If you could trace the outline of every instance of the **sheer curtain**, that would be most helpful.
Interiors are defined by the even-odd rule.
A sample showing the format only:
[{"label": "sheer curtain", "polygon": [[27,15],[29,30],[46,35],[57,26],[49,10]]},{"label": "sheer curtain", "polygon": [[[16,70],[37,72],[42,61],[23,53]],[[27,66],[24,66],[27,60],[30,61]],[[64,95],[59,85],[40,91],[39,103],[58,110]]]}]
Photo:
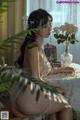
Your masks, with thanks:
[{"label": "sheer curtain", "polygon": [[[65,22],[72,23],[78,26],[77,38],[79,41],[80,25],[80,12],[79,14],[80,8],[80,4],[70,3],[71,4],[67,3],[63,3],[61,4],[57,3],[57,0],[35,0],[35,2],[33,5],[33,0],[27,0],[27,7],[26,9],[27,13],[26,11],[27,16],[28,16],[30,12],[34,10],[39,8],[43,8],[49,12],[53,17],[53,27],[58,26],[59,26],[65,23]],[[63,51],[64,47],[64,45],[62,44],[58,45],[55,39],[54,38],[53,34],[51,34],[51,36],[47,39],[44,40],[44,44],[48,43],[53,44],[55,44],[57,47],[57,56],[58,60],[60,60],[60,56]],[[80,63],[80,56],[79,51],[80,47],[80,43],[79,42],[74,45],[71,45],[70,50],[70,51],[73,55],[73,62]],[[71,0],[73,1],[75,0]]]},{"label": "sheer curtain", "polygon": [[[1,18],[2,22],[0,22],[0,41],[5,40],[3,39],[7,39],[7,37],[13,36],[13,35],[22,31],[23,31],[23,22],[22,18],[24,15],[24,6],[25,6],[24,4],[25,0],[17,0],[13,2],[10,2],[9,0],[8,5],[9,6],[7,11],[2,14],[2,16],[0,16],[0,20]],[[14,64],[14,60],[18,54],[16,51],[18,51],[16,50],[18,49],[14,49],[15,45],[14,45],[10,48],[12,49],[9,49],[5,50],[4,54],[3,55],[5,58],[5,62],[8,64],[12,64],[10,65]],[[17,46],[16,44],[16,48],[18,48],[18,45]]]}]

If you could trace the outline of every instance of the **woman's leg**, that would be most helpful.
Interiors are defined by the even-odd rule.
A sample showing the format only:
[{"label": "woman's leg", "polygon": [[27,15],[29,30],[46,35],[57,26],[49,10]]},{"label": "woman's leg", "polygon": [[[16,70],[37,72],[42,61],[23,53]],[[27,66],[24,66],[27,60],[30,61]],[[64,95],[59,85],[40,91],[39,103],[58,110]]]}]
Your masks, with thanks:
[{"label": "woman's leg", "polygon": [[58,116],[58,120],[73,120],[72,110],[71,107],[68,107],[59,112]]},{"label": "woman's leg", "polygon": [[54,114],[53,112],[51,115],[48,115],[47,120],[73,120],[72,110],[71,106],[68,106],[64,108],[60,111]]},{"label": "woman's leg", "polygon": [[50,98],[45,98],[43,91],[42,93],[41,91],[39,99],[36,103],[35,97],[36,99],[36,90],[33,95],[32,93],[31,95],[30,88],[31,87],[27,87],[26,91],[21,93],[20,94],[17,99],[16,104],[17,102],[17,106],[21,112],[25,114],[25,115],[30,114],[34,115],[38,114],[41,115],[39,114],[44,115],[44,114],[46,115],[50,115],[49,119],[47,120],[54,120],[54,117],[53,117],[55,113],[59,113],[58,117],[59,119],[57,120],[72,120],[71,116],[72,117],[71,107],[64,97],[65,96],[59,95],[61,96],[57,96],[59,97],[63,100],[62,101],[61,103],[57,98],[57,101],[55,101],[54,96],[52,100],[48,99]]}]

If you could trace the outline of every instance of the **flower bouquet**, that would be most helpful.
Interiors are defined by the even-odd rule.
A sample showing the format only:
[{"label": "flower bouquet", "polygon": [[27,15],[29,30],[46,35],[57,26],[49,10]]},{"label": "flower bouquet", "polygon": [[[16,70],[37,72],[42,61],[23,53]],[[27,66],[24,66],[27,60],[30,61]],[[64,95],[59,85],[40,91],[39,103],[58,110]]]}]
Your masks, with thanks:
[{"label": "flower bouquet", "polygon": [[[54,30],[54,36],[56,39],[58,44],[63,43],[65,43],[65,52],[64,53],[66,57],[67,61],[67,63],[71,63],[72,59],[72,57],[70,53],[68,53],[69,48],[69,44],[76,44],[74,43],[79,41],[77,40],[76,39],[76,33],[78,29],[77,26],[76,26],[73,24],[65,23],[65,24],[59,27],[55,27]],[[71,56],[71,58],[67,58],[70,57]],[[68,59],[69,59],[69,60],[68,61]],[[65,61],[65,60],[64,59],[64,61]]]}]

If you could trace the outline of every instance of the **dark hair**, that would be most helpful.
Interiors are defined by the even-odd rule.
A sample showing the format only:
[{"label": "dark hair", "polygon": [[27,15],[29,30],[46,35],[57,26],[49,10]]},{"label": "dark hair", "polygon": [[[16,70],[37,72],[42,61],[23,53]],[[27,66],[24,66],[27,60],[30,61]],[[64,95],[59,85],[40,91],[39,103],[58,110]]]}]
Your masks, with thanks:
[{"label": "dark hair", "polygon": [[[46,24],[47,24],[47,23],[49,19],[50,16],[52,22],[52,17],[46,10],[42,9],[37,9],[39,10],[36,10],[32,12],[31,13],[29,16],[28,21],[28,25],[27,23],[28,27],[28,30],[37,28],[38,26],[42,26]],[[36,41],[36,35],[34,31],[31,31],[31,34],[27,34],[24,41],[23,42],[23,43],[20,50],[21,51],[20,55],[16,61],[15,63],[17,63],[22,69],[24,57],[25,48],[27,48],[25,47],[32,43]]]}]

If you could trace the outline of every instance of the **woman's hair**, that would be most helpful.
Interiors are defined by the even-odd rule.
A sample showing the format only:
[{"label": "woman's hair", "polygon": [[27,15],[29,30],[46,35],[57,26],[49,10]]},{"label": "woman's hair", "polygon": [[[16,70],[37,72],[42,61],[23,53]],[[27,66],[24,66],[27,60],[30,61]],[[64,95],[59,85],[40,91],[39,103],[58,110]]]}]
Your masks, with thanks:
[{"label": "woman's hair", "polygon": [[24,56],[25,49],[28,45],[33,43],[36,42],[36,38],[35,29],[39,27],[39,26],[43,27],[43,25],[47,24],[47,23],[50,17],[52,22],[52,17],[46,10],[42,9],[37,9],[39,10],[35,10],[32,12],[31,13],[28,18],[28,25],[27,23],[28,27],[28,31],[29,30],[31,29],[31,31],[32,29],[31,34],[27,34],[24,41],[23,42],[23,43],[20,49],[21,52],[19,57],[18,58],[15,63],[17,63],[22,69],[23,64]]}]

